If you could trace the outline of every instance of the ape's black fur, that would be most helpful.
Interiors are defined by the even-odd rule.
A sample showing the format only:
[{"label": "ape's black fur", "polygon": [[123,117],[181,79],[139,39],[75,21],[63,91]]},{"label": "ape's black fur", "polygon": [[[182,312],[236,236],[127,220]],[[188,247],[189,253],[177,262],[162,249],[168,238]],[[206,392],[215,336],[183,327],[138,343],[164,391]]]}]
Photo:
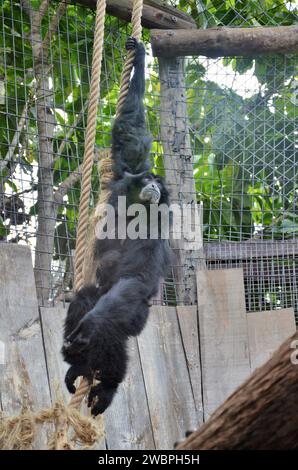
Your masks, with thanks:
[{"label": "ape's black fur", "polygon": [[151,147],[152,139],[146,128],[143,100],[145,89],[145,78],[144,74],[145,60],[145,49],[143,43],[137,43],[133,38],[129,38],[126,45],[127,49],[135,48],[134,74],[130,84],[128,96],[114,124],[112,132],[112,155],[114,162],[114,174],[118,177],[123,177],[123,172],[127,171],[131,173],[140,173],[145,170],[149,170],[151,165],[148,158]]},{"label": "ape's black fur", "polygon": [[[167,240],[157,239],[128,239],[123,240],[117,239],[97,239],[94,255],[100,262],[100,268],[97,273],[97,286],[87,286],[80,290],[70,304],[65,324],[65,343],[62,350],[65,360],[71,364],[65,378],[69,392],[75,392],[74,381],[81,374],[91,381],[94,377],[101,382],[91,388],[88,401],[94,415],[104,412],[111,402],[119,384],[124,378],[127,366],[126,344],[128,337],[138,335],[145,325],[149,311],[149,299],[157,293],[160,281],[166,274],[170,263],[171,254]],[[143,102],[145,84],[144,73],[145,47],[133,39],[128,39],[127,48],[136,47],[134,74],[130,84],[129,92],[120,115],[115,122],[112,134],[112,157],[114,161],[114,171],[115,177],[111,184],[111,196],[109,201],[117,211],[118,195],[127,196],[127,205],[138,202],[146,206],[148,215],[151,201],[140,199],[141,192],[144,187],[158,187],[160,194],[159,204],[168,203],[168,193],[161,178],[148,173],[149,163],[149,155],[151,139],[146,130]],[[130,223],[127,216],[126,224]]]}]

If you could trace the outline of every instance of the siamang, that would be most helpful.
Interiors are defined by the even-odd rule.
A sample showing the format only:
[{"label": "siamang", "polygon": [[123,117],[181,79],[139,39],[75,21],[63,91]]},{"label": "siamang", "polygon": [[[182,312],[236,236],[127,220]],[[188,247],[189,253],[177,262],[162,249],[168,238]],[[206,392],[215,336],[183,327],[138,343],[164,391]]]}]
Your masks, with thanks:
[{"label": "siamang", "polygon": [[[75,392],[74,382],[78,376],[83,376],[91,382],[94,378],[100,382],[91,387],[88,398],[88,405],[93,415],[103,413],[112,401],[118,386],[125,377],[128,359],[126,348],[128,338],[139,334],[145,326],[149,311],[150,299],[157,294],[160,281],[167,273],[172,257],[168,241],[162,238],[159,224],[158,237],[154,239],[149,238],[150,212],[150,204],[168,204],[168,193],[162,178],[150,173],[149,153],[151,146],[151,138],[146,129],[143,99],[145,88],[144,66],[145,62],[145,47],[133,38],[128,38],[126,48],[135,50],[134,73],[130,82],[129,91],[121,111],[114,124],[112,132],[112,156],[114,177],[110,185],[110,194],[109,202],[115,210],[116,226],[119,215],[118,206],[118,196],[126,196],[126,207],[139,202],[146,208],[147,220],[147,238],[143,239],[119,239],[117,231],[114,238],[96,238],[93,256],[99,262],[96,274],[97,284],[85,286],[76,293],[69,307],[64,330],[64,344],[62,350],[64,358],[71,366],[66,374],[65,381],[68,389],[71,393]],[[132,218],[126,215],[125,222],[127,227]]]}]

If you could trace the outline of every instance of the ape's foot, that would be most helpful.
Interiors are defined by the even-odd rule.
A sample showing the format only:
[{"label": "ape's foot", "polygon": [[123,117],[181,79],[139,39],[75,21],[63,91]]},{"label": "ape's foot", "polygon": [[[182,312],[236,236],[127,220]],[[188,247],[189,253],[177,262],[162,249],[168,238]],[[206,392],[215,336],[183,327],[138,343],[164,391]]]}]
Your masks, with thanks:
[{"label": "ape's foot", "polygon": [[102,383],[99,383],[91,388],[88,397],[88,407],[91,407],[91,411],[92,415],[96,416],[103,413],[108,407],[111,403],[114,396],[117,388],[113,387],[108,387]]},{"label": "ape's foot", "polygon": [[136,38],[132,37],[129,37],[126,42],[125,46],[127,51],[132,50],[137,48],[137,46],[138,42],[137,42]]}]

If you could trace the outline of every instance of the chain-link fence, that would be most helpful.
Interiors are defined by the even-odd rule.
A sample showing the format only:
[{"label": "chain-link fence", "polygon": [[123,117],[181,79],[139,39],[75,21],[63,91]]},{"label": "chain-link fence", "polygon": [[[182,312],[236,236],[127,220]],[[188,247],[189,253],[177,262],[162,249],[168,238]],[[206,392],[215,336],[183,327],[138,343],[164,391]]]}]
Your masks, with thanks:
[{"label": "chain-link fence", "polygon": [[[297,163],[298,58],[290,56],[232,57],[213,59],[198,57],[185,59],[186,89],[193,172],[198,201],[203,203],[202,229],[207,268],[243,267],[247,310],[263,310],[291,306],[298,310],[297,265],[298,250]],[[80,165],[83,155],[94,26],[94,10],[84,5],[70,4],[65,8],[58,2],[39,2],[3,0],[1,8],[0,64],[0,237],[3,242],[28,244],[32,249],[37,284],[41,291],[40,302],[60,297],[72,287],[73,273],[72,260],[75,243],[80,187]],[[298,20],[295,2],[255,1],[221,1],[204,0],[195,2],[171,2],[190,14],[201,28],[225,25],[242,27],[290,25]],[[114,117],[125,50],[124,44],[130,29],[125,22],[107,14],[105,34],[105,44],[96,140],[97,151],[109,147],[111,126]],[[156,171],[169,174],[172,170],[170,162],[164,156],[160,128],[160,84],[157,61],[151,55],[149,44],[149,31],[144,29],[144,39],[148,50],[146,71],[147,85],[146,102],[148,125],[153,135],[152,158]],[[167,281],[164,301],[169,304],[176,302],[175,277]],[[95,205],[98,195],[98,170],[94,164],[91,206]]]}]

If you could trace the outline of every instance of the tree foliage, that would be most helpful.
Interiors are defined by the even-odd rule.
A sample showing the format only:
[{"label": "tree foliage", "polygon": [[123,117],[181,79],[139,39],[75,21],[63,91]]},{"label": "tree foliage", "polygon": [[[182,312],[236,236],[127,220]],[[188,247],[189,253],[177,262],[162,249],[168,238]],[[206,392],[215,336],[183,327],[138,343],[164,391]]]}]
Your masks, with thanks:
[{"label": "tree foliage", "polygon": [[[211,61],[188,58],[186,67],[190,125],[194,162],[194,174],[198,197],[204,204],[204,233],[206,240],[217,239],[242,240],[261,234],[266,237],[282,238],[294,236],[298,231],[297,202],[297,91],[297,57],[228,58],[219,60],[222,75],[234,75],[235,83],[249,75],[258,85],[254,93],[241,93],[231,84],[221,83],[221,74],[210,73]],[[30,241],[34,240],[39,201],[36,196],[39,155],[36,120],[36,80],[32,50],[31,25],[27,14],[18,1],[4,0],[1,7],[2,29],[0,36],[0,173],[0,238]],[[53,192],[57,191],[73,172],[77,172],[83,156],[94,26],[94,12],[80,5],[68,5],[67,14],[62,17],[49,45],[49,67],[47,71],[52,92],[50,107],[55,119],[53,146]],[[171,3],[192,15],[201,28],[224,25],[247,27],[251,26],[290,25],[297,21],[296,3],[268,0],[182,0]],[[113,17],[107,17],[101,88],[101,98],[97,129],[96,144],[99,149],[109,147],[111,126],[118,96],[120,78],[125,52],[124,45],[129,26]],[[57,220],[54,238],[53,258],[62,261],[74,247],[80,190],[80,182],[78,177],[57,205]],[[157,172],[163,173],[162,148],[159,139],[159,85],[156,64],[149,59],[146,104],[149,127],[155,138],[153,144],[153,156]],[[50,6],[41,23],[42,38],[48,34],[51,20],[56,14],[58,2],[50,2]],[[98,174],[95,164],[93,175],[93,205],[98,189]],[[37,11],[42,3],[38,0],[31,0],[31,6]],[[144,31],[144,38],[147,42],[150,34]]]}]

